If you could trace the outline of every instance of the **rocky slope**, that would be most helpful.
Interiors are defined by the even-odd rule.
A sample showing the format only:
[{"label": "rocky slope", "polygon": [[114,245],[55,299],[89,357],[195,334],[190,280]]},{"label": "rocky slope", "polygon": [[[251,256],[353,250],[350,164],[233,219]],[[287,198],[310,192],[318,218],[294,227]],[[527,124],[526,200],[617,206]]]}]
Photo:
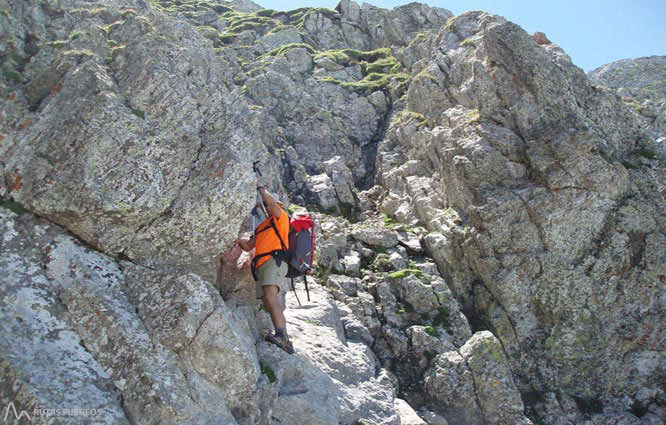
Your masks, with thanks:
[{"label": "rocky slope", "polygon": [[589,72],[588,76],[593,83],[600,86],[615,89],[628,105],[635,109],[643,118],[648,129],[653,137],[660,138],[666,134],[666,56],[653,56],[641,58],[620,60],[603,66]]},{"label": "rocky slope", "polygon": [[[100,409],[97,416],[47,418],[56,423],[376,424],[654,424],[666,422],[666,221],[665,152],[660,121],[640,111],[594,76],[595,86],[558,46],[497,16],[474,11],[454,18],[449,11],[413,3],[389,11],[344,0],[334,9],[265,10],[248,1],[0,1],[0,159],[3,237],[0,241],[1,406],[11,402],[34,415],[36,407]],[[248,226],[247,216],[255,201],[252,162],[258,160],[266,184],[288,204],[303,205],[317,218],[318,265],[309,303],[301,287],[287,296],[287,317],[297,354],[292,357],[261,340],[270,321],[254,299],[247,255],[232,243]]]}]

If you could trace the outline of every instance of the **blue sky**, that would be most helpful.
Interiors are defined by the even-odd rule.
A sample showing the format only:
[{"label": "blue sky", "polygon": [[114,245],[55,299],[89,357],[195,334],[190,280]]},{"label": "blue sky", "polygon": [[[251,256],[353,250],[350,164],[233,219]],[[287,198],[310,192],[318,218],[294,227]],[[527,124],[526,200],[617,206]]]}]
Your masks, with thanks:
[{"label": "blue sky", "polygon": [[[530,33],[540,31],[545,32],[549,39],[564,49],[572,58],[573,62],[587,72],[599,66],[620,59],[657,55],[666,55],[666,0],[558,0],[546,2],[531,0],[428,0],[423,2],[433,6],[445,8],[457,15],[470,10],[479,10],[500,15],[518,24]],[[279,10],[287,10],[308,6],[320,6],[334,8],[339,0],[253,0],[264,7]],[[411,2],[392,0],[366,0],[366,2],[384,8],[390,8]]]}]

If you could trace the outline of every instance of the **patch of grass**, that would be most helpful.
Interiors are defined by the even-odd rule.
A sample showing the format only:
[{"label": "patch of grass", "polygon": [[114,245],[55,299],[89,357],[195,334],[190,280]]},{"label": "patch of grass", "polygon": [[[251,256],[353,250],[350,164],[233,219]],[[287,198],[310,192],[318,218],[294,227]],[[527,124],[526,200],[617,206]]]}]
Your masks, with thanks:
[{"label": "patch of grass", "polygon": [[382,214],[383,218],[384,225],[387,227],[392,228],[400,225],[400,223],[395,220],[391,217],[385,214]]},{"label": "patch of grass", "polygon": [[316,54],[315,59],[327,58],[340,65],[345,67],[355,65],[360,65],[362,71],[363,79],[353,82],[340,82],[334,79],[326,80],[320,79],[320,81],[324,81],[336,83],[343,87],[352,89],[362,95],[366,95],[378,90],[384,90],[391,86],[392,82],[396,81],[399,86],[405,86],[410,76],[403,72],[402,66],[398,63],[389,48],[382,48],[370,51],[361,51],[352,49],[330,50]]},{"label": "patch of grass", "polygon": [[260,362],[260,369],[262,373],[266,375],[270,383],[272,383],[276,382],[276,375],[273,369],[267,364],[261,361]]},{"label": "patch of grass", "polygon": [[225,32],[238,34],[246,30],[252,30],[264,26],[274,27],[284,25],[280,21],[269,17],[261,16],[254,14],[234,14],[233,12],[223,15],[229,24],[225,29]]},{"label": "patch of grass", "polygon": [[3,70],[2,73],[3,76],[6,80],[17,83],[21,83],[22,79],[21,75],[17,72],[8,70]]},{"label": "patch of grass", "polygon": [[374,258],[372,265],[372,269],[377,272],[384,272],[391,271],[395,269],[393,265],[390,260],[389,254],[381,253]]},{"label": "patch of grass", "polygon": [[305,208],[293,203],[289,205],[288,210],[289,214],[294,214],[299,211],[302,210],[306,209]]},{"label": "patch of grass", "polygon": [[632,107],[635,110],[639,113],[641,113],[642,112],[644,108],[642,104],[635,100],[635,99],[627,97],[622,97],[623,102],[628,106]]},{"label": "patch of grass", "polygon": [[480,113],[478,109],[474,109],[467,111],[467,116],[470,122],[471,123],[475,123],[479,121],[480,119]]},{"label": "patch of grass", "polygon": [[125,45],[118,45],[120,46],[113,47],[110,52],[110,57],[112,61],[114,59],[125,50]]},{"label": "patch of grass", "polygon": [[36,43],[31,43],[33,44],[27,44],[24,48],[24,52],[30,57],[34,56],[35,55],[39,52],[40,48]]},{"label": "patch of grass", "polygon": [[113,23],[99,28],[101,28],[104,32],[106,36],[109,36],[112,31],[117,28],[121,25],[121,22],[119,21]]},{"label": "patch of grass", "polygon": [[627,160],[625,160],[621,161],[622,164],[626,169],[635,170],[639,168],[639,166]]},{"label": "patch of grass", "polygon": [[351,57],[342,50],[330,50],[322,52],[315,54],[315,59],[327,58],[336,63],[343,66],[349,66],[351,63]]},{"label": "patch of grass", "polygon": [[[393,56],[389,56],[378,60],[373,62],[369,62],[363,61],[361,64],[363,73],[367,75],[371,73],[387,73],[398,72],[399,68],[399,65],[396,60]],[[398,66],[398,68],[395,67]]]},{"label": "patch of grass", "polygon": [[145,121],[145,114],[142,110],[137,108],[133,108],[132,110],[131,108],[131,112],[138,117],[144,119]]},{"label": "patch of grass", "polygon": [[311,54],[316,53],[312,46],[306,43],[292,43],[280,47],[273,50],[261,56],[263,57],[270,56],[283,56],[289,51],[296,48],[303,48],[307,50]]},{"label": "patch of grass", "polygon": [[335,79],[335,78],[328,76],[326,76],[322,77],[319,76],[315,77],[316,80],[323,83],[328,83],[341,84],[341,81]]},{"label": "patch of grass", "polygon": [[448,19],[444,27],[444,29],[448,31],[452,29],[451,28],[455,23],[456,20],[458,16],[452,16],[452,17]]},{"label": "patch of grass", "polygon": [[390,63],[392,67],[395,61],[395,60],[389,48],[382,48],[370,51],[362,51],[351,49],[330,50],[318,53],[314,58],[322,58],[326,57],[343,66],[348,66],[364,62],[368,64],[383,60],[380,65],[386,66]]},{"label": "patch of grass", "polygon": [[424,329],[425,332],[429,335],[437,338],[438,336],[439,338],[439,333],[435,327],[431,326],[426,326]]},{"label": "patch of grass", "polygon": [[277,16],[281,14],[284,14],[284,12],[279,12],[275,10],[269,9],[266,9],[255,12],[255,15],[263,17],[271,17]]},{"label": "patch of grass", "polygon": [[409,79],[409,75],[405,73],[392,74],[372,73],[361,80],[356,82],[342,82],[340,86],[352,89],[360,94],[367,95],[378,90],[384,90],[390,87],[393,80],[399,83],[404,83]]},{"label": "patch of grass", "polygon": [[416,122],[417,129],[427,125],[427,118],[422,114],[411,111],[404,110],[396,114],[395,123],[401,126],[413,121]]},{"label": "patch of grass", "polygon": [[72,49],[74,50],[69,50],[65,52],[64,52],[63,56],[66,57],[72,57],[76,59],[78,63],[82,63],[84,59],[88,59],[93,57],[94,53],[91,51],[87,49]]},{"label": "patch of grass", "polygon": [[404,278],[407,276],[411,274],[419,278],[423,276],[423,272],[421,270],[417,269],[403,269],[389,274],[388,277],[391,278]]},{"label": "patch of grass", "polygon": [[23,56],[19,54],[15,51],[12,51],[9,55],[10,59],[15,63],[22,69],[23,69],[27,61],[26,60]]},{"label": "patch of grass", "polygon": [[8,199],[0,199],[0,207],[3,207],[8,209],[15,213],[15,214],[20,215],[29,212],[23,205],[18,202]]},{"label": "patch of grass", "polygon": [[80,37],[81,33],[80,31],[75,31],[70,35],[69,40],[73,41]]},{"label": "patch of grass", "polygon": [[332,20],[336,19],[339,15],[337,11],[335,10],[323,7],[310,7],[304,8],[297,9],[288,13],[288,23],[295,26],[300,29],[304,26],[305,22],[309,16],[320,13],[323,14]]},{"label": "patch of grass", "polygon": [[449,312],[448,307],[442,306],[437,308],[437,314],[433,320],[433,325],[437,327],[441,326],[448,330],[451,325],[449,319]]},{"label": "patch of grass", "polygon": [[637,155],[647,159],[654,159],[656,156],[656,152],[652,150],[648,149],[638,149],[633,152]]},{"label": "patch of grass", "polygon": [[55,40],[57,41],[53,41],[45,43],[47,46],[55,48],[61,48],[66,46],[67,45],[69,41],[67,40]]}]

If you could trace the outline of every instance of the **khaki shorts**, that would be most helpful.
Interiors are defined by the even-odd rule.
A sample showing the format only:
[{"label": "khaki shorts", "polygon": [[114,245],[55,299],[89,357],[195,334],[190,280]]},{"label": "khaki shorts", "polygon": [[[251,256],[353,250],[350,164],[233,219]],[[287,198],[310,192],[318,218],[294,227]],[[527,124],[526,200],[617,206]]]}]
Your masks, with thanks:
[{"label": "khaki shorts", "polygon": [[257,298],[261,298],[263,294],[262,286],[276,285],[282,298],[286,290],[285,277],[288,271],[288,265],[286,261],[281,261],[280,267],[278,267],[274,258],[271,258],[260,266],[256,273],[258,278],[256,282],[256,290]]}]

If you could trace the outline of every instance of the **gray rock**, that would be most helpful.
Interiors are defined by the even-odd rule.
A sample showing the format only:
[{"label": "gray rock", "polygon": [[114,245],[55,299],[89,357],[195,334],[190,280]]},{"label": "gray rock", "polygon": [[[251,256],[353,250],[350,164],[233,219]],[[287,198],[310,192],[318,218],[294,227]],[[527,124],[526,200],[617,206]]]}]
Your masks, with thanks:
[{"label": "gray rock", "polygon": [[393,266],[394,270],[399,270],[406,269],[408,264],[405,258],[406,257],[402,255],[398,252],[394,252],[389,255],[389,260]]},{"label": "gray rock", "polygon": [[359,290],[362,289],[362,284],[360,279],[352,277],[340,275],[329,275],[325,285],[336,290],[342,291],[344,293],[349,296],[356,297]]},{"label": "gray rock", "polygon": [[587,73],[587,75],[594,84],[611,88],[626,88],[637,89],[634,93],[642,93],[643,96],[647,96],[661,98],[666,98],[666,86],[663,82],[666,78],[666,56],[652,56],[634,59],[626,59],[613,62],[602,66]]},{"label": "gray rock", "polygon": [[267,53],[282,46],[294,43],[300,43],[303,41],[301,36],[299,32],[294,28],[286,28],[288,29],[271,34],[269,34],[260,39],[257,44],[263,48]]},{"label": "gray rock", "polygon": [[497,424],[530,423],[523,418],[524,406],[512,377],[509,365],[504,355],[500,342],[489,331],[483,331],[475,334],[460,348],[460,352],[473,375],[475,389],[484,418],[488,423]]},{"label": "gray rock", "polygon": [[397,411],[400,417],[400,425],[428,425],[424,420],[420,418],[416,411],[405,401],[401,399],[397,398],[394,401]]},{"label": "gray rock", "polygon": [[334,187],[330,177],[326,174],[318,174],[320,175],[310,176],[307,183],[308,188],[316,197],[318,205],[324,210],[334,212],[338,209],[339,201]]},{"label": "gray rock", "polygon": [[[9,2],[0,16],[1,94],[4,101],[0,150],[1,202],[19,212],[22,207],[66,228],[70,235],[52,224],[29,225],[16,241],[7,229],[0,250],[12,252],[4,260],[31,303],[25,312],[5,298],[3,341],[28,340],[49,311],[43,352],[21,342],[24,353],[37,353],[40,364],[22,358],[3,342],[4,399],[19,392],[31,403],[61,401],[62,382],[82,382],[73,394],[89,392],[118,412],[112,381],[116,381],[131,422],[236,423],[397,423],[400,419],[393,402],[397,386],[409,403],[445,412],[458,423],[529,423],[519,412],[517,391],[544,395],[531,406],[549,424],[663,421],[663,395],[653,392],[664,380],[664,290],[658,283],[665,274],[666,226],[663,216],[666,104],[658,94],[641,97],[645,89],[659,92],[660,69],[638,59],[608,79],[622,83],[613,89],[595,87],[560,48],[498,17],[475,11],[453,18],[449,11],[413,3],[390,10],[344,1],[334,10],[269,11],[247,1],[181,5],[130,0],[85,3]],[[255,199],[252,161],[259,160],[265,183],[286,202],[322,206],[361,224],[317,214],[318,273],[363,273],[363,281],[336,285],[334,303],[318,288],[322,298],[297,308],[290,299],[289,326],[298,351],[292,358],[261,342],[262,369],[257,363],[254,344],[271,321],[266,312],[255,313],[247,255],[232,247]],[[54,377],[54,391],[37,382],[63,361],[77,337],[90,350],[73,352],[86,363]],[[473,337],[462,307],[494,331],[501,342]],[[604,411],[586,417],[574,400],[599,400]],[[355,52],[329,52],[328,48],[370,50],[382,60],[355,60]],[[386,279],[386,273],[413,263],[417,270],[400,279]],[[376,215],[379,210],[406,226],[390,229]],[[638,420],[627,412],[642,406],[648,411]],[[276,382],[271,384],[267,367],[275,366]],[[154,410],[151,390],[163,404]]]},{"label": "gray rock", "polygon": [[[26,214],[19,216],[4,208],[0,208],[0,220],[3,237],[0,246],[0,367],[0,397],[5,408],[7,403],[12,402],[19,413],[24,410],[34,419],[33,410],[40,408],[77,409],[82,408],[99,409],[99,416],[95,415],[95,420],[102,424],[129,424],[111,377],[105,368],[82,344],[66,308],[60,303],[58,298],[61,287],[65,284],[59,277],[48,276],[44,269],[44,253],[49,251],[49,243],[56,238],[68,245],[65,249],[74,257],[90,264],[105,266],[109,259],[94,254],[80,246],[73,246],[62,230],[43,221],[38,221]],[[83,267],[76,267],[75,271],[81,271]]]},{"label": "gray rock", "polygon": [[357,251],[352,251],[341,260],[342,264],[344,268],[345,274],[356,277],[361,277],[361,270],[360,272],[361,265],[361,260],[360,256]]},{"label": "gray rock", "polygon": [[227,403],[237,416],[249,417],[258,416],[258,409],[253,404],[253,398],[260,372],[251,332],[246,323],[234,316],[230,310],[223,303],[216,306],[215,310],[209,315],[201,325],[189,348],[189,356],[195,370],[208,381],[215,384],[223,389]]},{"label": "gray rock", "polygon": [[338,307],[346,338],[352,341],[360,341],[368,346],[372,346],[374,339],[372,334],[368,328],[361,321],[364,317],[359,318],[358,315],[352,313],[351,309],[342,303],[338,303]]},{"label": "gray rock", "polygon": [[421,417],[426,421],[428,425],[449,425],[445,418],[435,413],[425,409],[421,409],[419,412]]},{"label": "gray rock", "polygon": [[[406,104],[410,112],[424,115],[422,126],[417,127],[413,119],[394,120],[378,150],[380,182],[390,194],[383,205],[393,213],[406,202],[430,232],[423,241],[456,298],[490,322],[507,353],[514,374],[525,377],[515,383],[525,390],[537,388],[544,392],[563,390],[582,398],[620,393],[635,394],[640,387],[652,385],[654,377],[664,372],[657,364],[663,332],[648,333],[653,348],[630,348],[637,368],[627,367],[629,342],[647,335],[644,321],[663,322],[662,312],[644,308],[646,299],[661,300],[661,288],[625,292],[639,281],[656,281],[662,273],[664,223],[656,212],[664,208],[663,199],[646,193],[647,186],[661,191],[664,168],[660,157],[639,159],[636,150],[660,152],[657,144],[643,128],[643,121],[612,92],[593,88],[584,74],[558,49],[538,44],[516,25],[482,13],[467,13],[455,18],[423,46],[433,58],[415,62]],[[630,312],[640,312],[642,319],[636,321]],[[420,167],[406,165],[416,160]]]},{"label": "gray rock", "polygon": [[322,165],[329,176],[335,188],[336,194],[339,202],[354,205],[356,202],[354,194],[354,181],[351,172],[339,156],[336,156],[325,162]]},{"label": "gray rock", "polygon": [[396,246],[398,243],[396,232],[382,227],[368,227],[363,224],[353,226],[351,234],[352,237],[357,240],[371,246],[389,248]]},{"label": "gray rock", "polygon": [[424,380],[426,393],[430,400],[431,408],[445,417],[449,424],[483,424],[483,417],[477,394],[475,393],[473,375],[465,363],[465,359],[456,351],[450,351],[436,356],[435,364],[426,375]]},{"label": "gray rock", "polygon": [[[258,344],[259,358],[275,372],[280,395],[273,409],[273,417],[283,423],[299,423],[303,421],[326,424],[353,423],[361,419],[374,424],[399,424],[399,418],[393,407],[394,392],[391,382],[375,372],[376,365],[371,350],[363,343],[345,342],[340,317],[323,290],[317,285],[312,285],[312,302],[300,309],[292,296],[288,298],[287,318],[289,325],[289,332],[297,354],[292,357],[275,347],[265,343]],[[327,402],[332,398],[336,400],[334,404]]]},{"label": "gray rock", "polygon": [[[55,90],[39,104],[39,113],[31,113],[30,124],[16,131],[8,148],[2,151],[3,161],[22,182],[11,195],[31,210],[60,224],[102,251],[114,255],[121,253],[145,265],[171,265],[193,271],[213,281],[216,269],[212,259],[236,238],[235,232],[252,203],[249,189],[253,181],[249,165],[252,142],[247,129],[224,127],[234,116],[247,118],[247,108],[242,101],[226,107],[222,99],[233,95],[226,85],[231,75],[226,65],[189,26],[175,23],[158,16],[149,21],[135,12],[121,16],[109,36],[119,46],[109,66],[103,66],[104,58],[96,58],[94,49],[67,69]],[[178,50],[170,49],[160,38],[179,40],[188,47]],[[105,25],[96,14],[89,22]],[[77,120],[85,125],[78,126],[66,124]],[[210,171],[214,167],[220,175],[212,177]],[[220,145],[216,140],[228,140]]]},{"label": "gray rock", "polygon": [[410,250],[416,252],[420,252],[424,251],[421,245],[420,238],[416,235],[410,232],[404,232],[398,231],[397,233],[398,241],[404,246]]},{"label": "gray rock", "polygon": [[489,423],[498,424],[531,423],[523,414],[523,404],[499,342],[489,331],[482,331],[475,334],[458,352],[452,351],[438,355],[435,364],[428,373],[426,380],[426,391],[432,401],[431,407],[443,414],[449,423]]},{"label": "gray rock", "polygon": [[[224,402],[200,408],[191,397],[187,381],[179,367],[177,357],[161,346],[152,344],[145,328],[133,314],[133,309],[118,287],[110,287],[87,280],[78,279],[60,295],[69,312],[77,317],[75,327],[86,347],[108,372],[115,385],[123,394],[123,406],[129,417],[142,423],[159,423],[165,421],[198,423],[208,420],[228,421],[233,418]],[[103,316],[99,314],[99,309],[107,312]]]},{"label": "gray rock", "polygon": [[155,272],[151,270],[128,262],[122,263],[125,287],[123,288],[130,302],[137,306],[139,314],[143,323],[149,331],[154,340],[177,353],[188,348],[202,324],[213,312],[217,303],[221,302],[219,296],[209,283],[205,282],[198,276],[191,274],[181,276]]}]

